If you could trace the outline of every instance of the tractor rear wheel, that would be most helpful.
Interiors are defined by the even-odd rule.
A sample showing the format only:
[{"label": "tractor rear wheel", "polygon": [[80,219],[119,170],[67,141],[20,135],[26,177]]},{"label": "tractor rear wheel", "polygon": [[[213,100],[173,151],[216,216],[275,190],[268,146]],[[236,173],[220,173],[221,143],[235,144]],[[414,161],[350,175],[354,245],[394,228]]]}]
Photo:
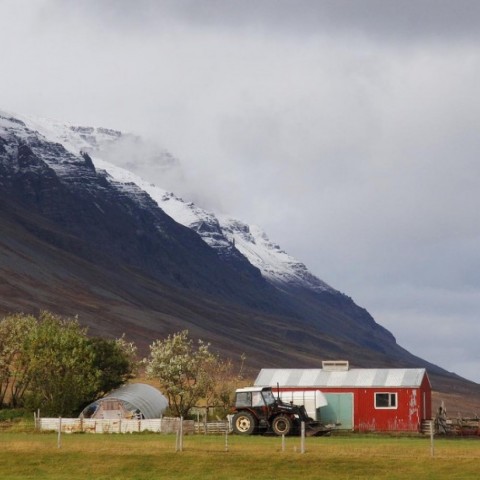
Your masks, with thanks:
[{"label": "tractor rear wheel", "polygon": [[293,424],[291,418],[285,415],[280,415],[275,417],[272,423],[272,429],[275,434],[279,436],[284,435],[288,435],[292,428]]},{"label": "tractor rear wheel", "polygon": [[239,412],[234,415],[232,422],[233,430],[236,434],[245,435],[250,435],[255,431],[257,424],[256,418],[252,414],[248,412]]}]

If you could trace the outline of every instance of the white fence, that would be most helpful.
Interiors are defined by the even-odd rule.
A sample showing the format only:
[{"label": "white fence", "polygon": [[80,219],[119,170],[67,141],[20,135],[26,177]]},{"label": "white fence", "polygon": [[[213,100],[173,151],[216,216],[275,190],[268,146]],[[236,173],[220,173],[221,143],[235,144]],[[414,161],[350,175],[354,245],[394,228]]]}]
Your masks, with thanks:
[{"label": "white fence", "polygon": [[[35,429],[43,431],[58,431],[61,424],[61,432],[66,433],[138,433],[147,431],[157,433],[176,433],[180,428],[180,418],[174,418],[166,417],[161,419],[136,420],[116,419],[92,419],[70,418],[36,418]],[[183,434],[221,434],[229,430],[229,425],[228,421],[222,422],[196,422],[192,420],[183,420]]]},{"label": "white fence", "polygon": [[[137,420],[115,419],[92,419],[70,418],[36,418],[36,429],[44,431],[59,431],[59,425],[61,425],[61,431],[65,433],[77,433],[81,432],[90,433],[136,433],[148,431],[158,433],[175,433],[179,430],[180,424],[180,418],[174,418],[151,419]],[[183,420],[183,434],[190,434],[195,432],[195,422],[191,420]]]}]

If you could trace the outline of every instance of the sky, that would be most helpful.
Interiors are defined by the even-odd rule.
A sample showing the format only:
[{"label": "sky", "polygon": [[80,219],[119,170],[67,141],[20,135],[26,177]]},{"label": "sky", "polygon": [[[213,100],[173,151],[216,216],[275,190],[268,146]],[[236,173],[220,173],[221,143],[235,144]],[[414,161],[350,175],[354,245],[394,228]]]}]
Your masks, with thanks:
[{"label": "sky", "polygon": [[396,336],[398,343],[420,357],[474,381],[480,382],[480,246],[480,133],[480,2],[473,0],[241,0],[0,0],[0,109],[67,121],[76,124],[109,127],[144,135],[179,157],[184,175],[164,186],[203,207],[260,225],[276,243],[305,264],[318,277],[349,296]]}]

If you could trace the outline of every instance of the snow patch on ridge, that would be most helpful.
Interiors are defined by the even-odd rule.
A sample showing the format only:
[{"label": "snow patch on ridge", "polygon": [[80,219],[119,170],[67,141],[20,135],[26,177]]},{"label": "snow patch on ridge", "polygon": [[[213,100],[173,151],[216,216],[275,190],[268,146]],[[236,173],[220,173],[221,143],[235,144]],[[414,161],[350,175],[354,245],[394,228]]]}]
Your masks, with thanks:
[{"label": "snow patch on ridge", "polygon": [[72,173],[72,168],[79,167],[84,169],[83,175],[87,175],[91,167],[88,163],[78,152],[74,153],[68,150],[59,142],[54,138],[46,136],[37,129],[35,124],[32,124],[24,119],[15,117],[5,112],[0,112],[0,135],[8,140],[8,150],[10,155],[16,155],[22,146],[26,146],[36,155],[40,158],[61,177],[69,177]]},{"label": "snow patch on ridge", "polygon": [[271,241],[266,234],[260,227],[253,225],[248,225],[238,220],[231,217],[221,215],[219,218],[223,231],[227,238],[233,242],[238,250],[249,259],[252,264],[261,270],[262,274],[273,283],[279,285],[294,285],[302,287],[306,287],[316,291],[334,291],[333,288],[310,273],[305,265],[281,249],[279,245]]},{"label": "snow patch on ridge", "polygon": [[134,183],[143,190],[171,217],[179,223],[196,231],[209,246],[216,249],[235,248],[248,259],[251,264],[259,269],[264,277],[278,286],[294,285],[311,289],[317,291],[334,291],[333,288],[310,273],[305,265],[294,258],[281,249],[278,245],[270,241],[265,232],[257,226],[252,226],[226,215],[216,215],[201,208],[191,202],[186,202],[175,194],[164,190],[151,183],[145,181],[130,172],[99,159],[93,159],[97,167],[105,170],[116,180],[125,184]]}]

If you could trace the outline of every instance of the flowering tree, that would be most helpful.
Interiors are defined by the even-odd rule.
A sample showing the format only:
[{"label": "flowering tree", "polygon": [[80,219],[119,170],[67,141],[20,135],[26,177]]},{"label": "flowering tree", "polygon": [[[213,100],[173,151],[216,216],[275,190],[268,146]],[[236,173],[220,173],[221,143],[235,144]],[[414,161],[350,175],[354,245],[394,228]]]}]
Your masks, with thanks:
[{"label": "flowering tree", "polygon": [[208,350],[211,345],[200,340],[196,343],[188,337],[188,330],[169,335],[165,340],[156,340],[150,347],[150,357],[145,360],[147,376],[158,380],[161,384],[163,393],[167,395],[171,409],[179,416],[186,417],[191,409],[200,399],[208,398],[215,389],[216,382],[214,373],[222,363],[218,356]]}]

